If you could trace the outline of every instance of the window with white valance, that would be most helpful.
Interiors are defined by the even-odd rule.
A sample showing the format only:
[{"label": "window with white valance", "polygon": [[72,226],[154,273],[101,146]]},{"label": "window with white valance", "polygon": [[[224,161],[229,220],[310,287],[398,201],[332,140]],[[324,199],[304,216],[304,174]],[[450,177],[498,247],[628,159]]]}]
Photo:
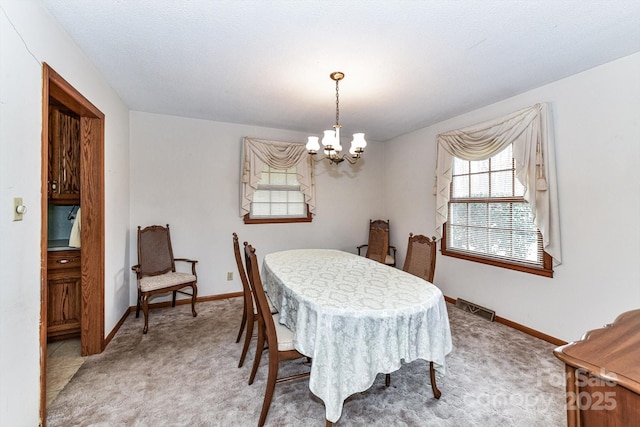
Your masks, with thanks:
[{"label": "window with white valance", "polygon": [[543,104],[537,104],[497,119],[461,129],[443,133],[437,136],[437,152],[435,192],[436,196],[436,231],[442,238],[443,226],[447,223],[454,159],[473,161],[489,159],[511,145],[516,177],[524,188],[524,199],[529,203],[535,224],[542,236],[542,247],[552,258],[554,266],[561,263],[559,212],[554,149],[553,139],[548,116],[548,107]]},{"label": "window with white valance", "polygon": [[[245,222],[281,222],[310,221],[312,216],[315,212],[315,187],[312,163],[304,144],[299,143],[272,141],[261,139],[245,137],[243,141],[243,151],[242,155],[243,163],[241,174],[241,196],[240,215],[245,217]],[[281,202],[275,202],[276,196],[285,195],[283,209],[273,209],[270,214],[268,209],[260,209],[261,213],[260,218],[254,221],[251,217],[253,197],[258,197],[262,205],[268,202],[265,192],[272,192],[274,204]],[[286,193],[291,201],[293,190],[298,190],[303,196],[307,206],[307,211],[305,215],[290,215],[286,210]],[[266,185],[263,174],[273,178],[280,176],[285,177],[282,183],[272,181]],[[295,202],[288,203],[293,206]],[[295,172],[295,177],[290,176]]]}]

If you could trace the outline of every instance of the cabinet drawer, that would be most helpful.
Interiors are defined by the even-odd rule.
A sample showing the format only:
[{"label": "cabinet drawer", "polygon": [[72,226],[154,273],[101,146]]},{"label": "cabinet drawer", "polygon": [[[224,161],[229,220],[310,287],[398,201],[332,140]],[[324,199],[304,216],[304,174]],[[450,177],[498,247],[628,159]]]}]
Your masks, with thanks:
[{"label": "cabinet drawer", "polygon": [[81,262],[80,250],[66,250],[64,251],[52,251],[48,252],[48,257],[47,266],[48,270],[60,269],[75,268],[80,268]]}]

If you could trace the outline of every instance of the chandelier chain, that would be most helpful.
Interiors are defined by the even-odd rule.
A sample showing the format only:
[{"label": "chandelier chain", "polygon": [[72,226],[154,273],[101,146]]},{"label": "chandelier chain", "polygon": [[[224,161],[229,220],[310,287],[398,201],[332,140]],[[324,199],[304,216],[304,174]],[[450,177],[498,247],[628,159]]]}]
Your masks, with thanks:
[{"label": "chandelier chain", "polygon": [[336,80],[336,127],[339,127],[339,80]]}]

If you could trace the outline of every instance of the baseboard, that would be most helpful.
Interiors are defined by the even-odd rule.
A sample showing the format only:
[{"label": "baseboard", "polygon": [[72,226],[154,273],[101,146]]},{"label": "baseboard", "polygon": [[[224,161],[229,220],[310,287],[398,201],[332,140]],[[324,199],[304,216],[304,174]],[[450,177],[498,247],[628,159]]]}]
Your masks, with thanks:
[{"label": "baseboard", "polygon": [[109,334],[105,339],[103,343],[103,351],[111,341],[117,332],[124,323],[131,311],[129,307],[125,312],[112,330]]},{"label": "baseboard", "polygon": [[[196,298],[197,302],[213,301],[238,297],[243,297],[244,293],[242,292],[235,292],[233,293],[221,294],[217,295],[207,296]],[[189,302],[188,298],[185,302],[185,303],[189,303]]]},{"label": "baseboard", "polygon": [[[567,344],[567,342],[533,329],[521,324],[512,321],[499,316],[495,316],[494,321],[522,332],[555,345],[561,346]],[[457,299],[449,297],[445,295],[445,301],[454,305],[457,303]]]},{"label": "baseboard", "polygon": [[498,316],[495,316],[495,321],[535,337],[543,340],[552,344],[559,346],[567,344],[567,342],[533,329],[526,326]]},{"label": "baseboard", "polygon": [[[215,295],[199,297],[196,298],[196,302],[204,302],[211,301],[220,300],[238,297],[242,297],[244,292],[234,292],[236,293],[231,293]],[[149,309],[170,307],[172,305],[172,301],[162,301],[164,302],[153,303],[149,304]],[[176,299],[176,305],[190,304],[191,300],[187,298]],[[136,306],[129,307],[129,312],[136,312]]]},{"label": "baseboard", "polygon": [[[111,341],[122,325],[123,325],[129,314],[136,311],[137,306],[129,306],[121,318],[109,334],[104,340],[103,345],[103,351]],[[239,297],[243,297],[243,292],[234,292],[236,293],[231,293],[208,296],[198,297],[196,298],[196,302],[205,302]],[[149,304],[150,309],[166,307],[170,307],[172,303],[171,301],[165,301],[156,303]],[[190,304],[191,300],[187,298],[176,300],[176,305]]]},{"label": "baseboard", "polygon": [[455,305],[457,301],[457,299],[452,298],[445,295],[444,298],[446,302],[451,304]]}]

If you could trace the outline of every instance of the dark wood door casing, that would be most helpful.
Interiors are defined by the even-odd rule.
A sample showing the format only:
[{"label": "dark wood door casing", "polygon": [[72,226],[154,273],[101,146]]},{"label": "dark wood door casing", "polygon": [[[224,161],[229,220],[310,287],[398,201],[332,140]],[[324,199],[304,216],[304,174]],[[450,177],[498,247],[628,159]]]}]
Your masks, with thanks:
[{"label": "dark wood door casing", "polygon": [[104,114],[50,67],[44,62],[43,67],[42,134],[42,146],[41,175],[42,179],[41,218],[41,259],[40,362],[40,423],[43,427],[46,423],[46,367],[48,279],[47,268],[47,251],[49,186],[49,111],[51,105],[59,106],[79,117],[80,137],[79,151],[80,163],[80,202],[82,209],[80,288],[81,299],[80,306],[81,344],[83,356],[101,353],[104,348],[104,195]]}]

